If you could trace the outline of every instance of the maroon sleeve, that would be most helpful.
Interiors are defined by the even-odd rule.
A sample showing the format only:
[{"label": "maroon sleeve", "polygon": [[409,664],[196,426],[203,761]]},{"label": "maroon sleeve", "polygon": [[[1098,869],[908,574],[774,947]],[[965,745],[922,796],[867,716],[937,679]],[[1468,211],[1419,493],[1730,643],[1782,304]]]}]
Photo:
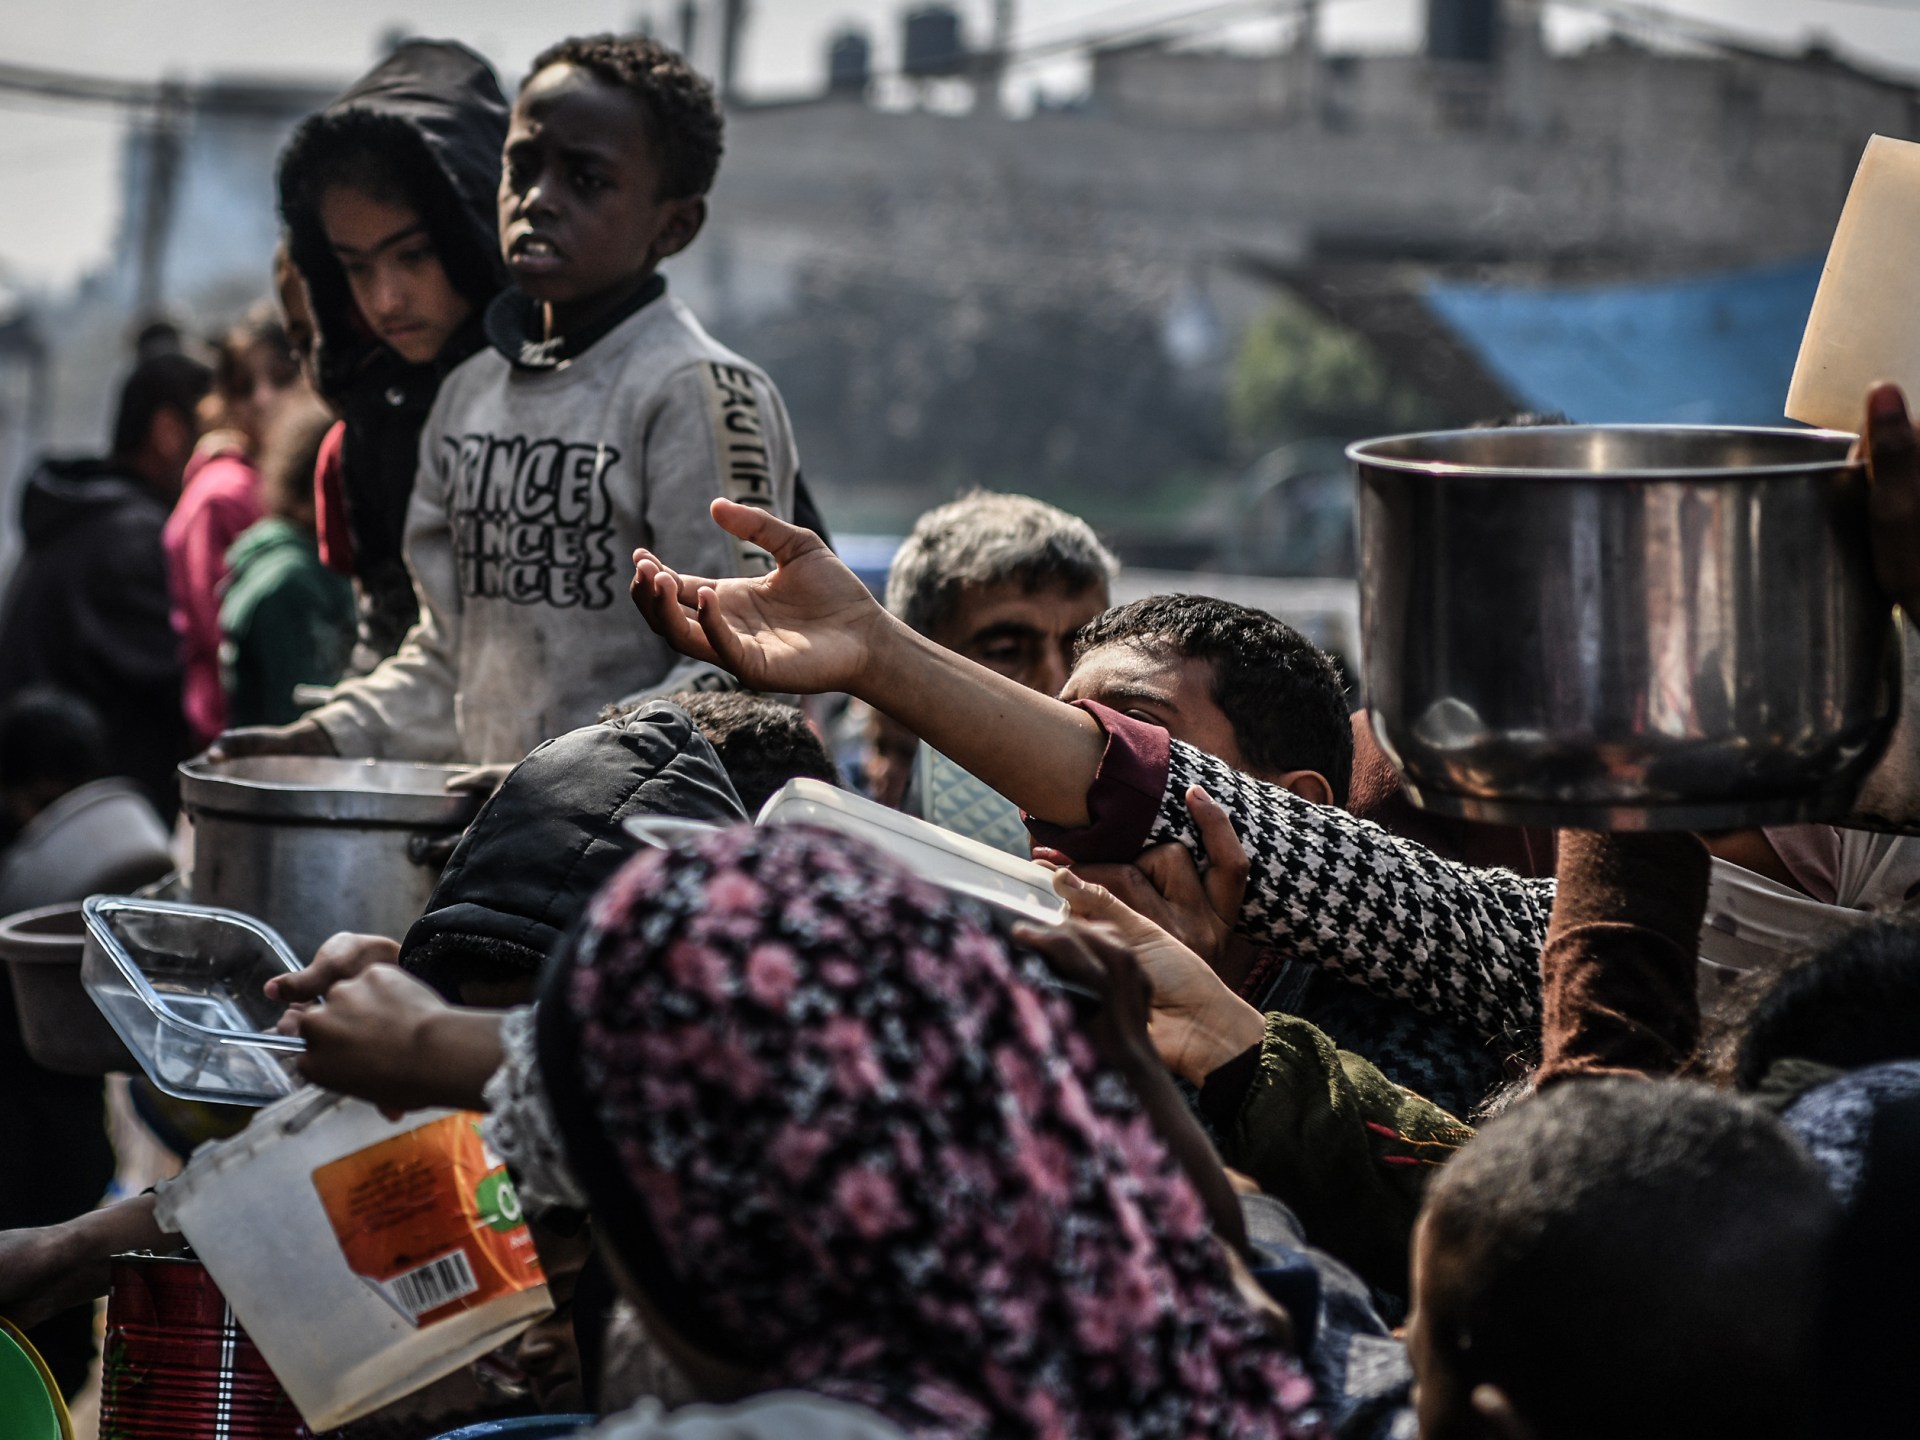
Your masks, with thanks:
[{"label": "maroon sleeve", "polygon": [[1095,718],[1107,737],[1100,767],[1085,799],[1091,822],[1080,828],[1067,828],[1028,818],[1028,828],[1036,844],[1058,850],[1080,863],[1119,863],[1133,861],[1145,847],[1165,795],[1169,765],[1169,735],[1163,728],[1126,716],[1094,701],[1075,702]]},{"label": "maroon sleeve", "polygon": [[1706,904],[1711,863],[1702,843],[1691,834],[1606,835],[1563,830],[1559,836],[1558,886],[1541,962],[1542,1062],[1535,1081],[1540,1088],[1569,1078],[1612,1075],[1670,1076],[1689,1058],[1699,1041],[1700,1015],[1696,991],[1698,936]]},{"label": "maroon sleeve", "polygon": [[324,436],[315,469],[315,511],[320,559],[329,570],[351,577],[353,573],[352,543],[344,495],[343,452],[345,426],[343,421],[335,424]]}]

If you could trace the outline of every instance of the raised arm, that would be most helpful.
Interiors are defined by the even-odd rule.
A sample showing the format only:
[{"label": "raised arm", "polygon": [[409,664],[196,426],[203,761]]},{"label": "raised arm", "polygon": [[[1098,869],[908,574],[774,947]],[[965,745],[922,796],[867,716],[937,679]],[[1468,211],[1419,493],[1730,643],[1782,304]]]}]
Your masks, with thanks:
[{"label": "raised arm", "polygon": [[768,577],[719,579],[680,575],[647,550],[636,551],[632,598],[651,627],[682,653],[723,666],[754,690],[806,693],[844,690],[890,716],[1030,813],[1067,826],[1087,822],[1086,795],[1099,769],[1105,741],[1097,721],[1079,709],[1035,692],[927,640],[887,613],[852,572],[813,534],[754,508],[716,499],[712,517],[729,534],[772,553],[778,568]]},{"label": "raised arm", "polygon": [[[1510,1032],[1530,1040],[1538,1017],[1537,959],[1552,901],[1552,883],[1453,864],[1330,807],[1318,806],[1240,773],[1189,746],[1174,741],[1165,762],[1139,767],[1156,793],[1145,798],[1139,833],[1126,836],[1128,856],[1149,844],[1175,840],[1200,855],[1205,846],[1184,801],[1189,786],[1202,785],[1225,806],[1253,864],[1240,930],[1435,1013],[1455,1017],[1486,1034]],[[811,534],[748,508],[715,501],[716,522],[773,553],[778,567],[770,577],[720,581],[677,575],[647,551],[637,551],[633,596],[651,626],[682,652],[726,667],[752,688],[779,691],[846,690],[907,726],[1028,812],[1040,841],[1081,860],[1075,846],[1110,739],[1093,714],[1038,694],[927,641],[887,614],[856,577]],[[1141,723],[1108,714],[1104,723],[1123,734]],[[1145,753],[1146,741],[1122,748]]]},{"label": "raised arm", "polygon": [[1616,835],[1563,831],[1558,835],[1558,888],[1549,935],[1540,958],[1543,1005],[1542,1061],[1535,1082],[1540,1087],[1583,1076],[1671,1075],[1692,1056],[1700,1037],[1700,1009],[1697,996],[1698,940],[1708,898],[1710,863],[1705,847],[1690,833]]}]

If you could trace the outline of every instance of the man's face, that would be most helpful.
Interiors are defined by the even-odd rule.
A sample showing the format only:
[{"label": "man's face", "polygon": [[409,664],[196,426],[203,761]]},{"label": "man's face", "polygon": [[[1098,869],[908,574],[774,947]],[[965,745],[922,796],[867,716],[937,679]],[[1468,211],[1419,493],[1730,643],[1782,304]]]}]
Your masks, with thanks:
[{"label": "man's face", "polygon": [[551,64],[530,79],[514,103],[497,205],[502,251],[515,280],[528,296],[556,307],[556,319],[564,323],[609,297],[619,298],[692,240],[705,216],[704,201],[698,197],[664,198],[662,159],[649,116],[637,96],[574,64]]},{"label": "man's face", "polygon": [[1212,755],[1236,769],[1246,769],[1231,723],[1213,698],[1214,665],[1208,660],[1118,641],[1087,652],[1073,669],[1059,697],[1068,701],[1092,700],[1166,730],[1173,737]]},{"label": "man's face", "polygon": [[1073,639],[1080,628],[1109,607],[1105,586],[1095,585],[1075,589],[1061,583],[1030,590],[1018,580],[963,591],[949,619],[930,636],[937,643],[1033,689],[1051,696],[1058,695],[1068,676]]}]

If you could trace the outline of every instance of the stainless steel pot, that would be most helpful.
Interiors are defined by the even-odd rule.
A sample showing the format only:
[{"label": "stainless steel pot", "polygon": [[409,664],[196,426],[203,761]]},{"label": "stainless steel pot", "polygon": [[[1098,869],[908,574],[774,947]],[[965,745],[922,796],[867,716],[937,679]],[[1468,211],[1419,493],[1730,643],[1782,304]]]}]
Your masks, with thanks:
[{"label": "stainless steel pot", "polygon": [[1864,471],[1847,460],[1850,438],[1835,432],[1677,427],[1558,427],[1433,433],[1370,441],[1349,448],[1358,479],[1364,665],[1373,727],[1421,806],[1444,814],[1510,823],[1624,829],[1711,829],[1842,817],[1891,732],[1899,699],[1891,606],[1872,580]]},{"label": "stainless steel pot", "polygon": [[187,886],[195,903],[237,910],[263,920],[280,933],[303,963],[329,935],[344,929],[401,938],[426,905],[450,846],[484,801],[482,796],[446,791],[445,784],[461,767],[298,756],[258,756],[214,762],[203,757],[180,766],[182,801],[193,823],[193,865]]}]

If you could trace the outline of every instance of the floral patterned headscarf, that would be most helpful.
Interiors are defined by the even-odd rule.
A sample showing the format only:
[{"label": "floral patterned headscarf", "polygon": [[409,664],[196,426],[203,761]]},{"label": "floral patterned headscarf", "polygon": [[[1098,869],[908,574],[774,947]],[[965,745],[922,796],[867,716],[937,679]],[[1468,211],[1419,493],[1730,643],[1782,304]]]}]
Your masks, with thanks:
[{"label": "floral patterned headscarf", "polygon": [[740,828],[634,858],[593,902],[584,928],[560,955],[541,1007],[540,1060],[572,1161],[623,1264],[682,1335],[775,1386],[805,1389],[876,1410],[916,1437],[1289,1437],[1309,1425],[1310,1384],[1235,1292],[1200,1199],[1120,1076],[1097,1058],[1060,993],[1045,989],[1043,961],[1006,943],[979,908],[918,881],[872,850],[821,830]]}]

